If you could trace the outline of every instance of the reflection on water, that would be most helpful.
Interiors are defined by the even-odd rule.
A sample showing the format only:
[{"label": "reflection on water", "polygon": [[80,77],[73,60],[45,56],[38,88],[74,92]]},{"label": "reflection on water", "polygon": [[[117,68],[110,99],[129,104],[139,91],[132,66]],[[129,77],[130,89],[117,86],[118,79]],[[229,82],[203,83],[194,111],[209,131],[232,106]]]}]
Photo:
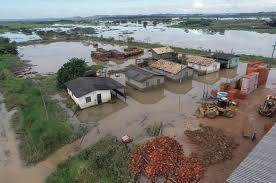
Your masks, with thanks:
[{"label": "reflection on water", "polygon": [[[149,25],[147,28],[143,28],[142,25],[129,25],[127,26],[112,26],[112,30],[107,30],[100,27],[98,28],[100,35],[103,35],[105,37],[113,37],[117,39],[121,39],[126,40],[128,36],[134,37],[135,40],[150,43],[161,43],[161,44],[185,48],[194,48],[196,49],[201,48],[207,50],[211,49],[213,51],[219,50],[230,53],[232,51],[238,54],[259,55],[266,56],[270,56],[272,51],[271,45],[273,45],[276,38],[276,34],[260,33],[255,32],[251,31],[229,30],[219,30],[218,32],[214,31],[206,30],[184,29],[166,27],[166,25],[159,25],[155,27]],[[124,31],[133,32],[133,34],[129,35],[122,35]]]},{"label": "reflection on water", "polygon": [[0,37],[2,37],[8,38],[12,41],[19,42],[23,42],[33,40],[37,40],[41,39],[38,35],[34,33],[32,35],[28,35],[18,32],[20,33],[16,33],[6,32],[7,33],[0,34]]},{"label": "reflection on water", "polygon": [[126,107],[127,107],[127,102],[126,104],[123,100],[116,98],[114,98],[111,103],[107,103],[100,105],[95,106],[81,110],[79,114],[77,116],[80,121],[86,123],[92,122],[96,122],[104,118],[109,115],[118,111]]},{"label": "reflection on water", "polygon": [[[26,60],[30,60],[33,65],[35,65],[34,70],[40,73],[57,72],[59,68],[71,58],[75,57],[82,58],[86,60],[88,65],[99,64],[104,64],[108,65],[109,69],[121,69],[131,64],[134,64],[136,58],[144,58],[150,56],[150,54],[146,49],[144,55],[133,57],[129,59],[123,61],[119,61],[111,60],[108,62],[102,62],[95,60],[91,59],[91,51],[95,50],[97,49],[93,47],[91,42],[55,42],[57,43],[43,44],[39,44],[19,47],[19,54],[22,55],[22,59]],[[125,46],[112,45],[108,44],[99,44],[99,48],[103,48],[107,50],[116,49],[120,51],[124,50]]]},{"label": "reflection on water", "polygon": [[164,85],[164,88],[169,91],[175,94],[183,94],[183,95],[189,92],[192,88],[192,80],[190,79],[188,80],[182,81],[181,83],[169,81],[166,81]]},{"label": "reflection on water", "polygon": [[233,68],[235,69],[224,69],[219,71],[219,77],[222,77],[227,79],[231,79],[235,78],[238,74],[238,68]]},{"label": "reflection on water", "polygon": [[212,85],[216,83],[218,80],[219,82],[220,76],[219,72],[213,72],[215,73],[211,73],[207,75],[200,76],[196,73],[194,73],[193,79],[200,82],[210,85]]},{"label": "reflection on water", "polygon": [[150,89],[147,91],[140,91],[128,86],[127,89],[127,95],[135,100],[141,104],[155,104],[157,103],[164,98],[165,98],[164,89],[163,87],[159,87]]}]

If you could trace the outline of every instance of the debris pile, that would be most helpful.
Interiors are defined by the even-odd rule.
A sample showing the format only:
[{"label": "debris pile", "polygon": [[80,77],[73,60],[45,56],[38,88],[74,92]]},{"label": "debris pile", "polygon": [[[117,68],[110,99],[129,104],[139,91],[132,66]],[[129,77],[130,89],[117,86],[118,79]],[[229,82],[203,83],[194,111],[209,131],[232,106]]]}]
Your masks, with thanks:
[{"label": "debris pile", "polygon": [[185,131],[185,134],[192,142],[200,147],[200,151],[196,153],[192,153],[192,157],[196,158],[202,161],[202,163],[206,166],[207,166],[218,163],[228,160],[232,159],[234,149],[238,146],[231,137],[227,137],[223,132],[222,130],[215,130],[211,127],[203,126],[200,127],[202,128],[194,131],[188,131],[190,130]]},{"label": "debris pile", "polygon": [[97,48],[96,51],[92,51],[91,53],[91,57],[101,61],[108,61],[108,59],[116,59],[121,60],[129,57],[138,55],[143,53],[144,51],[143,49],[139,48],[128,48],[124,49],[124,52],[119,51],[114,49],[112,50],[106,50],[102,48]]},{"label": "debris pile", "polygon": [[169,137],[163,136],[159,136],[150,141],[140,145],[136,151],[132,153],[130,165],[131,173],[135,176],[142,174],[153,180],[159,177],[164,177],[168,180],[179,183],[187,183],[200,180],[204,173],[205,169],[201,163],[195,158],[185,157],[181,145],[174,139]]}]

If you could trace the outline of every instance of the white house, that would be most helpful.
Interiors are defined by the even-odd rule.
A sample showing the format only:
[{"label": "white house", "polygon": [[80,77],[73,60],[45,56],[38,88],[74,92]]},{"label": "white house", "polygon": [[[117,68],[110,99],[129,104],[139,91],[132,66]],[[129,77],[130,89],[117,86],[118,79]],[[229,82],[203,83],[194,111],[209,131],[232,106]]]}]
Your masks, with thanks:
[{"label": "white house", "polygon": [[108,102],[112,99],[112,95],[115,91],[116,95],[118,93],[125,96],[125,87],[121,84],[114,80],[110,78],[98,77],[81,77],[70,81],[65,84],[67,88],[68,93],[77,105],[82,109],[92,106]]},{"label": "white house", "polygon": [[187,61],[188,67],[189,67],[195,70],[200,74],[198,75],[203,75],[215,72],[220,70],[220,64],[218,61],[217,63],[215,59],[199,56],[189,55],[187,55]]}]

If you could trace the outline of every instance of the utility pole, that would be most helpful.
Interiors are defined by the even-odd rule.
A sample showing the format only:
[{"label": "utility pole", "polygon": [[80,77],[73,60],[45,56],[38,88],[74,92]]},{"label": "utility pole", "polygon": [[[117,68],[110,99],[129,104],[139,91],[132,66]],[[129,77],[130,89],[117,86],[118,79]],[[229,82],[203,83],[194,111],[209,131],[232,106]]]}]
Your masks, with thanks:
[{"label": "utility pole", "polygon": [[273,60],[276,47],[276,41],[274,45],[272,45],[273,49],[272,56],[272,62]]}]

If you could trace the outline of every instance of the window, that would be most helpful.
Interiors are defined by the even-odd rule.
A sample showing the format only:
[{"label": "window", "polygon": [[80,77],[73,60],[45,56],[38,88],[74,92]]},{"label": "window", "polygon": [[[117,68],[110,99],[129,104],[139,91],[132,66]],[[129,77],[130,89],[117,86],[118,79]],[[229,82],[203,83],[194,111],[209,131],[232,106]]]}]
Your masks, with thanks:
[{"label": "window", "polygon": [[160,85],[160,79],[157,79],[157,84]]},{"label": "window", "polygon": [[86,102],[87,103],[91,102],[91,97],[87,97],[85,98]]},{"label": "window", "polygon": [[146,87],[149,87],[149,82],[146,82]]},{"label": "window", "polygon": [[217,68],[217,65],[215,65],[217,64],[213,65],[214,70],[218,69]]}]

